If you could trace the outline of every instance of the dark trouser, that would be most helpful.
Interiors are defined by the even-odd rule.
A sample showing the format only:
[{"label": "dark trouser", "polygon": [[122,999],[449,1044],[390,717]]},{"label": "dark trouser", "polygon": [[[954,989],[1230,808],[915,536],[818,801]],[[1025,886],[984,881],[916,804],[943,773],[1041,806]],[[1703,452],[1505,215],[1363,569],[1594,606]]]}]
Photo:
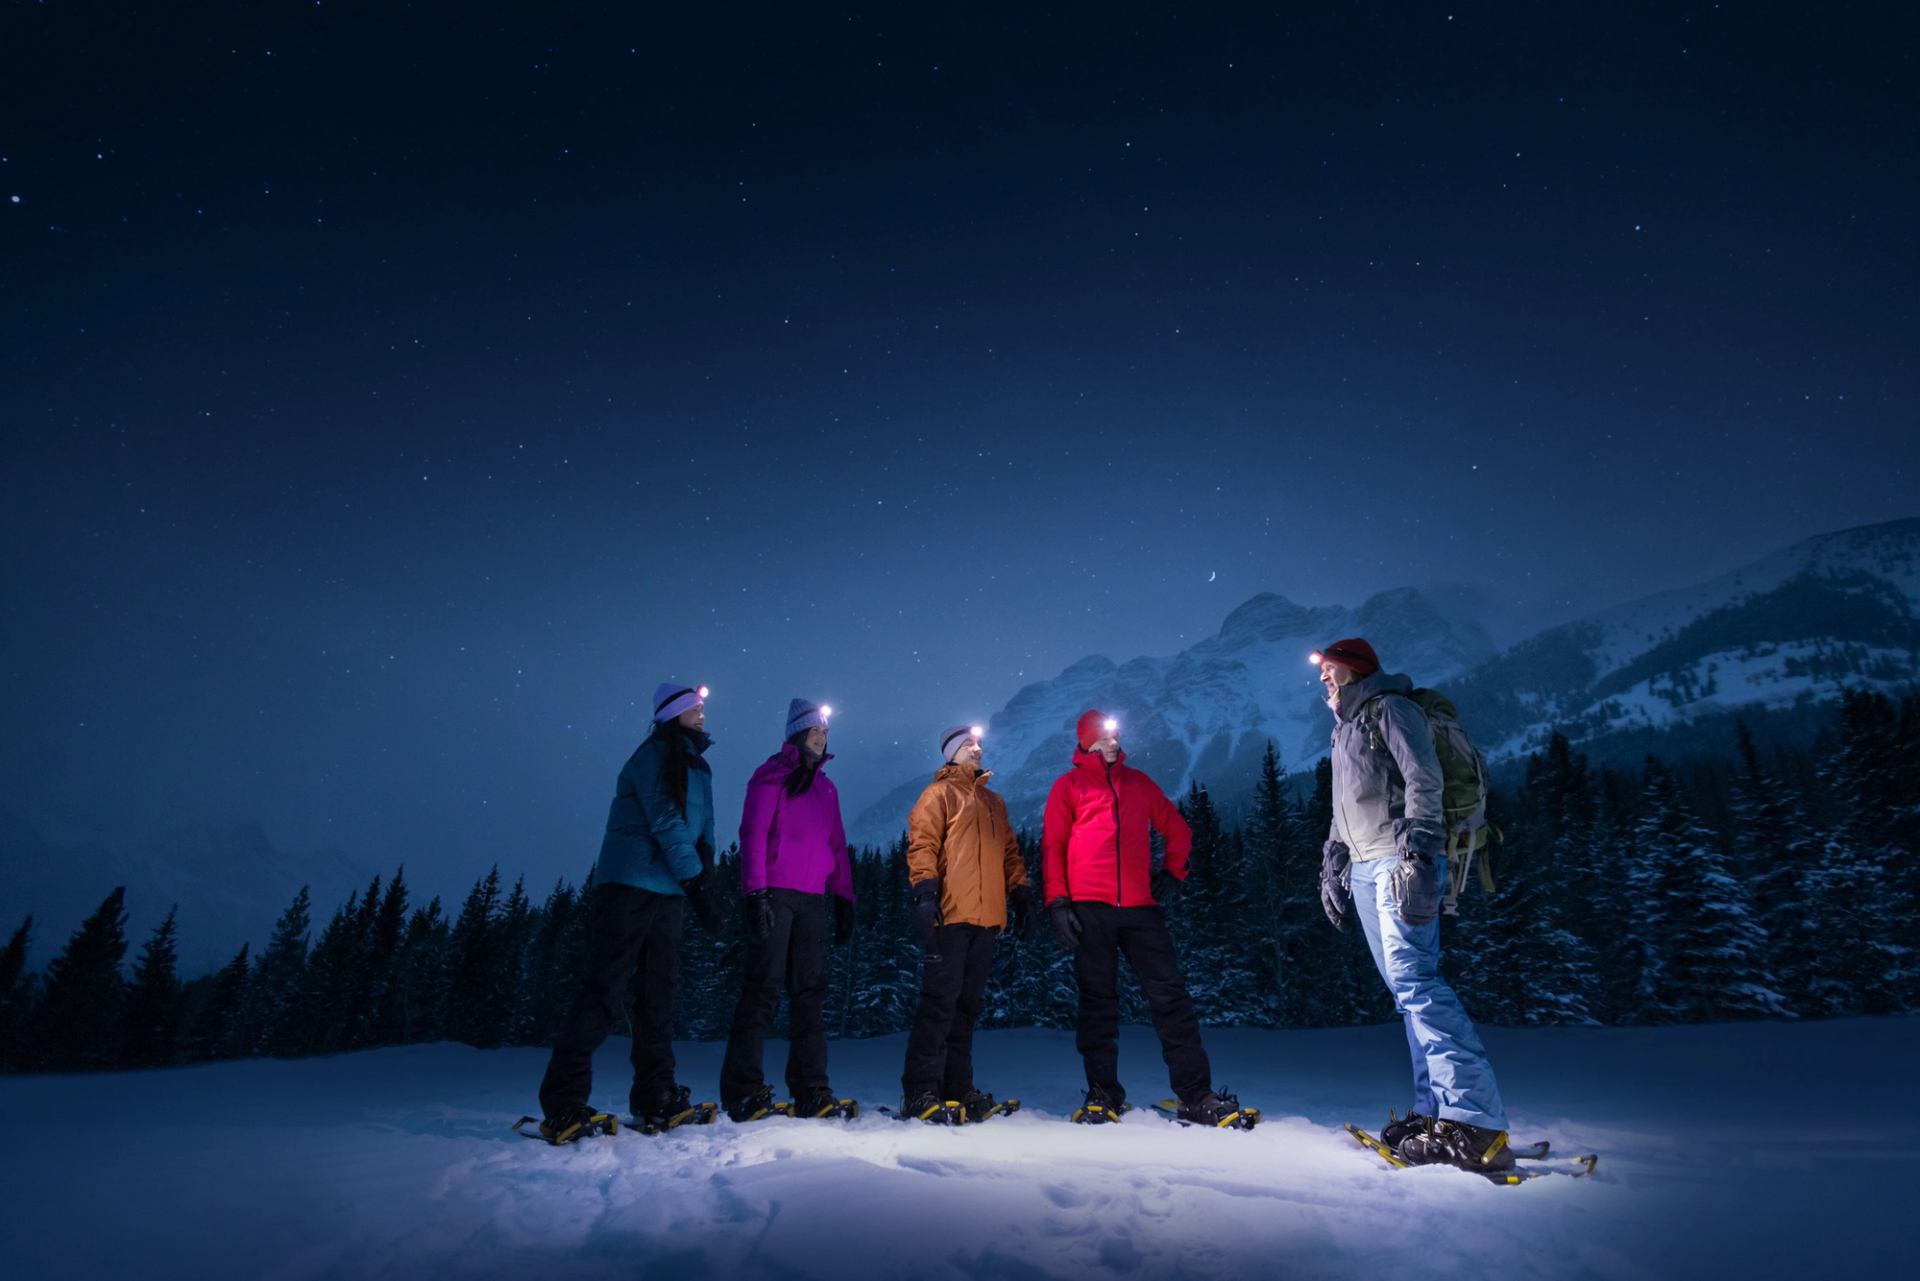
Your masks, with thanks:
[{"label": "dark trouser", "polygon": [[765,943],[748,942],[742,991],[736,1006],[721,1074],[720,1089],[723,1104],[731,1107],[763,1087],[763,1043],[778,1007],[783,984],[789,1000],[789,1052],[785,1077],[789,1095],[798,1096],[804,1089],[828,1085],[824,1008],[826,992],[825,957],[828,934],[824,895],[776,888],[769,891],[773,908],[774,928]]},{"label": "dark trouser", "polygon": [[629,1100],[633,1112],[643,1112],[673,1084],[672,1011],[683,928],[683,899],[608,881],[594,888],[588,927],[588,967],[577,998],[557,1038],[540,1090],[541,1108],[548,1117],[589,1102],[593,1054],[624,1015],[631,999],[633,1014],[632,1064],[635,1072]]},{"label": "dark trouser", "polygon": [[973,924],[958,923],[936,927],[931,943],[925,948],[923,978],[918,1010],[908,1038],[902,1083],[904,1098],[925,1091],[935,1092],[944,1100],[960,1100],[974,1086],[971,1050],[973,1032],[993,963],[997,930]]},{"label": "dark trouser", "polygon": [[1120,1094],[1117,1070],[1119,1015],[1117,982],[1119,954],[1124,953],[1143,989],[1175,1093],[1182,1102],[1195,1103],[1211,1089],[1210,1063],[1202,1046],[1197,1018],[1181,972],[1160,907],[1118,907],[1100,903],[1074,902],[1073,909],[1084,930],[1074,958],[1079,995],[1077,1046],[1083,1057],[1088,1084]]}]

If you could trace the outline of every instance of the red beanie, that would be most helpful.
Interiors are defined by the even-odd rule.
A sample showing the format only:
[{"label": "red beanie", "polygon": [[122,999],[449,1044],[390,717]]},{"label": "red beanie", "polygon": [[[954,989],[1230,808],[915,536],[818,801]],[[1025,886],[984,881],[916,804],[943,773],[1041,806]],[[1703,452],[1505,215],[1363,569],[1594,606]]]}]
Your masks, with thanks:
[{"label": "red beanie", "polygon": [[1333,663],[1351,670],[1358,677],[1363,678],[1379,671],[1380,663],[1371,645],[1363,638],[1350,638],[1335,642],[1319,651],[1319,660]]},{"label": "red beanie", "polygon": [[1106,736],[1105,722],[1107,718],[1105,714],[1095,709],[1089,709],[1079,718],[1076,728],[1077,741],[1081,750],[1089,750],[1093,743]]}]

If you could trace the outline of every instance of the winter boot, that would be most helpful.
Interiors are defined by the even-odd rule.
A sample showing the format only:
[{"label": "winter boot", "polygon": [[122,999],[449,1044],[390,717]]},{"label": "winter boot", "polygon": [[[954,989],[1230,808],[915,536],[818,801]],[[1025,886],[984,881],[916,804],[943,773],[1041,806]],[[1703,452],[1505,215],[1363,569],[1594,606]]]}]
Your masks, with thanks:
[{"label": "winter boot", "polygon": [[1434,1121],[1428,1130],[1407,1135],[1394,1149],[1399,1158],[1411,1165],[1443,1163],[1484,1174],[1510,1170],[1514,1164],[1514,1156],[1508,1145],[1508,1132],[1443,1119]]},{"label": "winter boot", "polygon": [[610,1114],[595,1111],[584,1104],[566,1109],[542,1120],[538,1128],[542,1138],[554,1145],[563,1145],[594,1135],[612,1135],[618,1132],[618,1120]]},{"label": "winter boot", "polygon": [[655,1134],[684,1125],[708,1124],[716,1118],[717,1106],[711,1103],[691,1103],[689,1087],[671,1086],[655,1095],[651,1100],[635,1106],[630,1124],[642,1133]]},{"label": "winter boot", "polygon": [[1233,1093],[1211,1091],[1192,1104],[1183,1104],[1177,1109],[1176,1118],[1191,1124],[1219,1128],[1252,1129],[1258,1122],[1261,1113],[1256,1109],[1242,1107]]},{"label": "winter boot", "polygon": [[747,1123],[775,1115],[791,1115],[790,1106],[776,1102],[771,1087],[763,1085],[747,1096],[727,1103],[724,1108],[728,1116],[737,1123]]},{"label": "winter boot", "polygon": [[835,1118],[853,1119],[859,1115],[859,1107],[855,1100],[838,1098],[828,1086],[815,1086],[800,1091],[790,1104],[791,1114],[797,1117],[814,1119]]},{"label": "winter boot", "polygon": [[1018,1100],[1009,1100],[1004,1103],[998,1103],[992,1094],[971,1088],[960,1093],[958,1101],[962,1119],[969,1124],[983,1122],[994,1116],[1010,1112],[1018,1108]]},{"label": "winter boot", "polygon": [[1125,1100],[1124,1089],[1117,1084],[1110,1086],[1092,1086],[1087,1090],[1082,1106],[1073,1113],[1070,1119],[1075,1123],[1091,1124],[1117,1122],[1131,1107]]},{"label": "winter boot", "polygon": [[931,1124],[954,1125],[963,1123],[966,1119],[961,1105],[955,1101],[945,1100],[932,1091],[920,1091],[904,1099],[901,1116]]},{"label": "winter boot", "polygon": [[1432,1126],[1433,1118],[1411,1111],[1404,1117],[1396,1117],[1390,1108],[1388,1124],[1382,1128],[1379,1138],[1388,1148],[1396,1149],[1405,1138],[1418,1133],[1424,1133]]}]

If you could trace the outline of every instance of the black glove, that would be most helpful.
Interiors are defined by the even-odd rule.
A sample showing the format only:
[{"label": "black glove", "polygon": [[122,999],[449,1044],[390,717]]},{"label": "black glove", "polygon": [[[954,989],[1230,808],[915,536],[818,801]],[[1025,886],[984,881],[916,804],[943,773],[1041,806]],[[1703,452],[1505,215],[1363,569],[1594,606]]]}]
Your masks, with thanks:
[{"label": "black glove", "polygon": [[714,864],[715,853],[713,847],[703,836],[702,837],[696,840],[696,851],[700,859],[703,870],[711,870]]},{"label": "black glove", "polygon": [[1010,930],[1023,940],[1030,940],[1033,936],[1038,923],[1033,893],[1028,885],[1019,885],[1010,890],[1007,897]]},{"label": "black glove", "polygon": [[719,935],[724,927],[720,908],[710,891],[709,874],[704,872],[680,883],[686,898],[688,907],[701,927],[709,933]]},{"label": "black glove", "polygon": [[1152,873],[1150,877],[1150,894],[1157,904],[1166,906],[1180,887],[1181,880],[1163,866]]},{"label": "black glove", "polygon": [[1397,916],[1410,925],[1420,926],[1432,922],[1437,916],[1442,895],[1438,862],[1430,855],[1409,849],[1398,860],[1387,876],[1386,895],[1388,903]]},{"label": "black glove", "polygon": [[834,933],[832,942],[836,946],[844,945],[851,939],[855,926],[855,907],[854,902],[836,895],[833,899]]},{"label": "black glove", "polygon": [[941,893],[941,882],[937,877],[914,884],[911,911],[912,925],[925,945],[930,945],[936,926],[941,923],[940,897]]},{"label": "black glove", "polygon": [[1320,877],[1320,899],[1327,919],[1339,931],[1345,934],[1351,901],[1350,876],[1350,849],[1344,842],[1330,839],[1323,846],[1323,859]]},{"label": "black glove", "polygon": [[774,930],[774,912],[770,892],[767,888],[747,893],[743,898],[743,907],[746,930],[750,940],[756,944],[767,942]]},{"label": "black glove", "polygon": [[1047,905],[1054,931],[1064,947],[1070,951],[1076,950],[1084,929],[1075,913],[1070,899],[1062,897],[1050,901]]}]

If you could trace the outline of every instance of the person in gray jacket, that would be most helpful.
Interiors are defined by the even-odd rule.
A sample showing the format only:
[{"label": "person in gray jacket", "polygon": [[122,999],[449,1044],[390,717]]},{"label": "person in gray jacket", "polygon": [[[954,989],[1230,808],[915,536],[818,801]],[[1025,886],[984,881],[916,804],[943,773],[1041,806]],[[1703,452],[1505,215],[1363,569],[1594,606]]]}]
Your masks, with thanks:
[{"label": "person in gray jacket", "polygon": [[1332,824],[1323,852],[1321,898],[1329,920],[1344,933],[1349,906],[1358,918],[1373,959],[1403,1019],[1413,1065],[1414,1099],[1411,1114],[1386,1126],[1380,1137],[1404,1160],[1414,1164],[1444,1162],[1484,1172],[1511,1168],[1506,1111],[1481,1039],[1456,995],[1440,974],[1439,907],[1447,880],[1442,776],[1427,717],[1412,697],[1409,677],[1383,672],[1369,642],[1351,637],[1313,654],[1335,723],[1332,733]]}]

